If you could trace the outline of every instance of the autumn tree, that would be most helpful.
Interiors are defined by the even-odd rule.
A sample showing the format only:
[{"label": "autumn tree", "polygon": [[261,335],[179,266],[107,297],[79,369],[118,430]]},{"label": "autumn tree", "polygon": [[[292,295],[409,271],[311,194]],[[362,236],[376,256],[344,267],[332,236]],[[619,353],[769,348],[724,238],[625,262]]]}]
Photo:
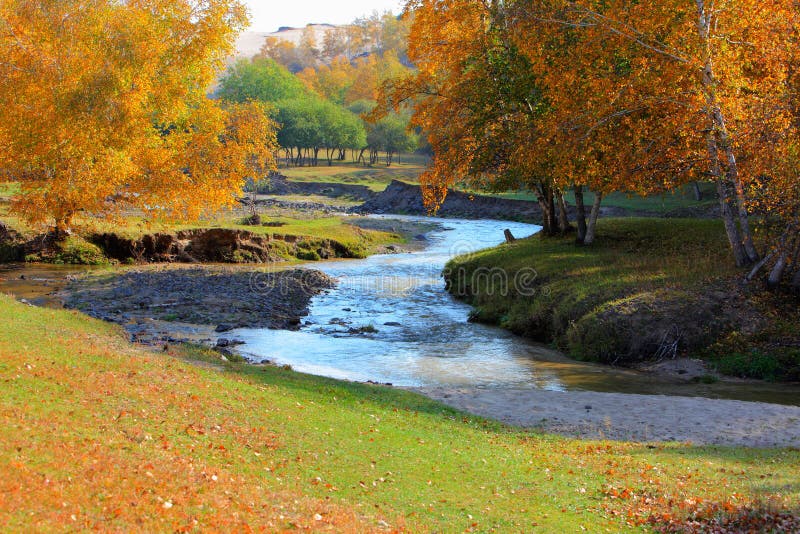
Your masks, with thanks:
[{"label": "autumn tree", "polygon": [[277,126],[271,117],[272,110],[265,102],[249,101],[245,103],[234,103],[226,105],[227,117],[224,140],[226,145],[232,147],[235,152],[231,160],[237,163],[240,167],[234,170],[235,174],[246,177],[252,196],[249,203],[252,223],[260,223],[260,217],[256,210],[256,196],[259,190],[266,185],[272,172],[278,168],[276,154],[279,148],[277,137]]},{"label": "autumn tree", "polygon": [[287,68],[290,72],[295,73],[299,72],[308,67],[313,66],[313,62],[308,62],[308,59],[298,47],[291,41],[272,36],[268,36],[265,41],[256,57],[266,59],[270,59]]},{"label": "autumn tree", "polygon": [[204,94],[232,50],[235,36],[247,23],[245,8],[236,0],[139,0],[124,2],[109,0],[66,0],[58,2],[0,1],[0,99],[4,119],[0,123],[0,165],[3,179],[21,182],[21,191],[12,208],[32,222],[54,224],[59,231],[67,231],[78,214],[102,216],[133,207],[192,218],[233,202],[242,185],[244,169],[240,148],[226,136],[228,115]]},{"label": "autumn tree", "polygon": [[336,58],[343,57],[347,59],[351,59],[348,38],[345,28],[337,27],[329,30],[323,35],[322,48],[321,52],[322,56],[330,62]]},{"label": "autumn tree", "polygon": [[[585,187],[594,191],[596,200],[613,190],[654,195],[702,179],[717,183],[722,217],[737,265],[753,264],[761,257],[752,228],[754,212],[768,225],[771,252],[755,267],[770,265],[770,282],[786,277],[798,253],[795,164],[796,113],[797,21],[796,4],[788,0],[765,4],[749,0],[642,3],[620,0],[603,2],[518,0],[508,2],[418,1],[407,4],[415,17],[410,39],[410,54],[420,72],[395,83],[387,94],[389,103],[413,102],[416,123],[427,130],[435,153],[433,169],[423,177],[432,206],[440,200],[447,186],[461,180],[469,185],[490,188],[514,187],[527,181],[544,203],[545,229],[555,226],[551,214],[558,211],[557,225],[562,226],[565,210],[553,210],[553,204],[561,205],[560,190],[573,185],[578,201]],[[585,217],[578,215],[578,228],[585,227]],[[578,232],[591,240],[590,228]],[[548,189],[555,191],[555,202],[549,200]]]},{"label": "autumn tree", "polygon": [[333,102],[342,105],[346,104],[346,98],[351,89],[355,84],[360,83],[356,76],[356,70],[350,61],[345,56],[339,56],[331,61],[330,65],[321,65],[316,68],[308,68],[297,74],[298,78],[311,90]]},{"label": "autumn tree", "polygon": [[566,208],[561,198],[560,183],[555,182],[550,156],[557,156],[557,151],[548,152],[548,144],[542,142],[539,124],[547,106],[528,60],[519,51],[506,28],[505,11],[501,6],[463,0],[423,1],[408,4],[414,15],[409,41],[409,56],[419,70],[384,85],[382,110],[410,105],[414,109],[412,124],[425,132],[434,154],[431,168],[421,177],[426,203],[434,210],[444,199],[448,187],[456,185],[495,191],[526,187],[536,192],[543,212],[545,235],[567,231]]},{"label": "autumn tree", "polygon": [[[666,2],[654,5],[620,0],[599,3],[578,1],[542,2],[525,0],[517,3],[518,41],[530,58],[549,95],[560,100],[553,104],[560,117],[560,125],[596,148],[609,140],[629,139],[630,144],[608,152],[615,157],[613,169],[621,190],[657,191],[697,179],[711,179],[717,184],[723,222],[738,266],[754,263],[760,258],[752,231],[751,215],[756,208],[751,187],[764,175],[774,181],[794,180],[794,176],[776,177],[775,155],[784,154],[789,137],[788,73],[793,71],[797,61],[791,58],[789,41],[796,35],[796,5],[790,1],[777,1],[769,4],[745,0],[706,2],[702,0]],[[559,35],[569,45],[567,55],[543,44]],[[627,76],[612,78],[606,74],[613,70],[630,72]],[[560,58],[558,73],[553,70],[553,56]],[[762,214],[770,211],[768,205],[761,203]]]}]

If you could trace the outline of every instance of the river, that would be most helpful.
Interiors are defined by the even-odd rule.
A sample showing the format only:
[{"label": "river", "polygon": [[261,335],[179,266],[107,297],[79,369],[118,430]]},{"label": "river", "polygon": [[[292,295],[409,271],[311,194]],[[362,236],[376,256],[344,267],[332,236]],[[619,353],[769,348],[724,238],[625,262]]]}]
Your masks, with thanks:
[{"label": "river", "polygon": [[[389,383],[396,386],[421,387],[536,388],[555,391],[578,390],[713,397],[800,405],[800,386],[750,382],[722,382],[704,384],[571,360],[545,345],[525,340],[499,328],[468,322],[471,307],[450,296],[444,289],[441,272],[447,261],[456,255],[475,252],[504,242],[503,231],[508,228],[518,239],[538,232],[539,226],[504,221],[437,219],[424,218],[439,223],[443,228],[427,234],[428,246],[420,252],[372,256],[366,259],[317,263],[313,266],[338,279],[337,288],[314,298],[304,327],[297,331],[242,329],[232,332],[229,336],[244,341],[241,352],[252,361],[269,360],[274,363],[291,365],[297,371],[343,379]],[[385,218],[417,220],[421,218],[390,215]],[[374,333],[354,332],[364,327],[376,329]]]},{"label": "river", "polygon": [[[499,244],[503,239],[503,230],[508,229],[519,238],[536,233],[538,226],[503,221],[438,219],[423,219],[439,223],[442,228],[427,234],[427,247],[420,252],[372,256],[367,259],[317,262],[310,265],[338,279],[337,288],[315,297],[303,326],[299,331],[256,329],[239,329],[223,335],[245,341],[238,349],[249,360],[291,365],[297,371],[349,380],[378,382],[407,387],[452,387],[534,389],[554,391],[587,391],[656,394],[733,399],[800,405],[800,385],[734,381],[704,384],[630,370],[574,361],[547,346],[519,338],[499,328],[468,322],[471,307],[451,297],[444,289],[441,271],[449,258]],[[0,290],[40,305],[58,305],[50,293],[63,286],[64,277],[86,268],[48,266],[0,265]],[[423,218],[392,215],[388,219],[419,220]]]}]

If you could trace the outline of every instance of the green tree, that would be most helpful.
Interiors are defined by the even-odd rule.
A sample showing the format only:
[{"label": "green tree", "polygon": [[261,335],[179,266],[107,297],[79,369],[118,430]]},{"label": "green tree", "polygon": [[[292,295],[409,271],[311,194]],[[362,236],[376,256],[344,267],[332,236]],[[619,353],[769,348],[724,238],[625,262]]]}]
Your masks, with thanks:
[{"label": "green tree", "polygon": [[296,98],[302,95],[308,94],[308,90],[298,78],[293,75],[284,67],[272,59],[256,57],[251,60],[241,60],[229,68],[226,74],[221,81],[217,94],[221,98],[228,101],[242,103],[251,100],[274,103],[279,101]]}]

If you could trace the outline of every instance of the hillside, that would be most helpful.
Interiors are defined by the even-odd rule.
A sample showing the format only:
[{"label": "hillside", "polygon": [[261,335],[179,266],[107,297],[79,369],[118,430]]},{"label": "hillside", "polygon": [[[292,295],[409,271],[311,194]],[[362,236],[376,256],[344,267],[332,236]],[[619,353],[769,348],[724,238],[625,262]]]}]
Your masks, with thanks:
[{"label": "hillside", "polygon": [[[295,45],[299,44],[303,32],[303,28],[283,28],[274,32],[246,31],[241,33],[236,43],[236,53],[233,59],[249,58],[257,54],[268,37],[275,37],[282,40],[290,41]],[[337,26],[328,24],[312,24],[317,43],[322,43],[326,33],[338,27]]]}]

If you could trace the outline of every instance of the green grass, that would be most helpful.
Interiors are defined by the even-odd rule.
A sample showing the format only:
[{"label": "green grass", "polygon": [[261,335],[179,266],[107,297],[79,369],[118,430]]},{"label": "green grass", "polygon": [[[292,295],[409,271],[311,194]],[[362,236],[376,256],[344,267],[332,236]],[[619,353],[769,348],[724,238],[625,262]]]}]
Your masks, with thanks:
[{"label": "green grass", "polygon": [[0,182],[0,220],[11,228],[25,236],[30,237],[34,234],[34,230],[23,220],[15,214],[11,213],[10,207],[11,197],[19,193],[21,188],[19,182]]},{"label": "green grass", "polygon": [[800,493],[800,452],[794,451],[589,442],[512,429],[458,412],[409,392],[310,376],[278,368],[224,363],[212,352],[199,348],[170,348],[170,354],[150,352],[128,345],[116,327],[70,312],[31,308],[0,296],[0,378],[3,384],[0,413],[6,431],[0,434],[0,526],[6,530],[76,529],[151,530],[264,528],[268,530],[327,527],[339,531],[402,528],[412,531],[566,531],[610,532],[646,530],[648,518],[658,524],[706,509],[735,512],[765,503],[777,508],[796,507]]},{"label": "green grass", "polygon": [[[645,197],[636,194],[618,193],[612,193],[603,198],[602,206],[617,207],[633,211],[643,211],[657,213],[666,213],[677,209],[714,207],[717,203],[715,184],[701,183],[700,187],[704,200],[696,201],[691,186],[685,186],[674,191],[658,195],[653,195]],[[536,201],[536,197],[532,192],[515,192],[501,193],[496,196],[507,198],[532,201]],[[584,202],[588,207],[594,202],[595,195],[587,191],[584,195]],[[574,206],[574,194],[570,189],[564,192],[565,201]]]},{"label": "green grass", "polygon": [[21,189],[19,182],[0,182],[0,201],[7,201],[11,197],[19,193]]},{"label": "green grass", "polygon": [[424,156],[402,154],[399,164],[395,161],[389,168],[379,162],[371,168],[355,164],[349,161],[335,162],[332,166],[328,166],[326,162],[321,161],[318,167],[282,167],[279,171],[293,181],[338,183],[354,185],[364,185],[377,192],[384,190],[393,179],[415,184],[418,183],[418,178],[428,164],[428,158]]},{"label": "green grass", "polygon": [[351,197],[331,197],[319,195],[304,195],[298,194],[296,195],[282,195],[278,196],[266,195],[271,198],[276,198],[282,201],[300,203],[315,203],[338,208],[340,209],[358,206],[363,204],[363,200],[354,199]]},{"label": "green grass", "polygon": [[[625,308],[635,309],[640,306],[656,306],[650,317],[655,318],[683,301],[689,302],[693,291],[702,286],[737,274],[728,250],[723,229],[719,221],[675,219],[603,219],[598,224],[598,236],[594,245],[589,247],[575,246],[574,237],[560,238],[534,237],[455,259],[448,266],[451,273],[451,291],[459,291],[476,307],[475,318],[487,322],[497,323],[517,333],[545,341],[553,341],[576,358],[606,361],[613,359],[613,352],[629,341],[630,331],[616,331],[607,314],[626,315]],[[512,291],[503,294],[495,284],[476,276],[476,272],[498,267],[505,269],[511,281],[523,269],[532,269],[534,295],[527,297]],[[636,337],[643,337],[646,332],[637,332]]]}]

